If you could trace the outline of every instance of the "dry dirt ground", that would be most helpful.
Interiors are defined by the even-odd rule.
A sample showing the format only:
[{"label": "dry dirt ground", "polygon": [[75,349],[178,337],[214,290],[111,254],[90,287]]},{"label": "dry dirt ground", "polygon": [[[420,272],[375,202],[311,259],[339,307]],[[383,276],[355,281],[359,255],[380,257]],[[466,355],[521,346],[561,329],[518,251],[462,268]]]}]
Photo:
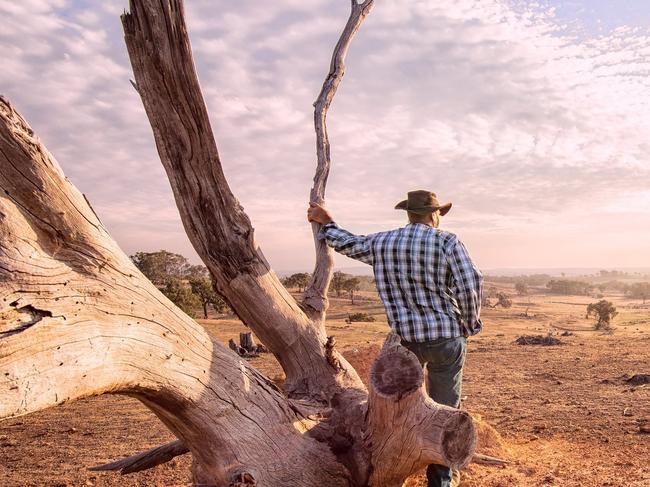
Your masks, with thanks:
[{"label": "dry dirt ground", "polygon": [[[613,334],[592,331],[593,322],[584,318],[585,307],[593,298],[537,295],[514,298],[513,308],[484,311],[485,332],[469,341],[462,407],[482,417],[479,450],[509,460],[507,467],[472,465],[463,474],[462,487],[554,486],[650,487],[650,434],[641,432],[650,430],[650,384],[633,384],[626,380],[635,374],[650,374],[650,306],[610,296],[620,309]],[[100,396],[0,423],[0,486],[189,486],[189,459],[185,456],[150,471],[123,477],[116,474],[88,472],[88,467],[117,459],[174,439],[151,412],[130,397]],[[345,299],[335,299],[327,329],[363,377],[388,330],[381,306],[369,292],[352,307]],[[234,319],[202,321],[208,330],[223,341],[237,337],[243,326]],[[546,347],[514,344],[515,339],[524,334],[550,334],[560,337],[562,345]],[[270,355],[250,360],[272,378],[281,379],[281,371]],[[347,324],[344,319],[349,311],[373,313],[378,322]],[[407,480],[409,487],[425,486],[422,475]],[[571,335],[559,336],[567,330]]]}]

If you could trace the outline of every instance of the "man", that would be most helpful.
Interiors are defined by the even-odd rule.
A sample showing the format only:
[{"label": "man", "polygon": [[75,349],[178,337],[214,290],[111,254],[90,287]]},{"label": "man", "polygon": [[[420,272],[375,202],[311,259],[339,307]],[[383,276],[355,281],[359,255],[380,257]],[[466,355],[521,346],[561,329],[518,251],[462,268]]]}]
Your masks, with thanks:
[{"label": "man", "polygon": [[[451,207],[451,202],[440,206],[435,193],[421,190],[409,192],[407,199],[397,204],[395,208],[407,212],[409,224],[402,228],[365,236],[352,234],[338,226],[329,212],[320,205],[310,204],[307,220],[323,224],[319,237],[339,253],[373,266],[377,289],[386,309],[389,325],[402,339],[402,344],[415,354],[427,371],[427,391],[431,398],[439,403],[454,407],[460,407],[462,377],[467,337],[481,332],[480,310],[482,289],[482,275],[472,261],[466,249],[456,235],[439,229],[440,217],[446,215]],[[428,487],[446,487],[457,485],[460,475],[443,465],[429,465],[427,473]]]}]

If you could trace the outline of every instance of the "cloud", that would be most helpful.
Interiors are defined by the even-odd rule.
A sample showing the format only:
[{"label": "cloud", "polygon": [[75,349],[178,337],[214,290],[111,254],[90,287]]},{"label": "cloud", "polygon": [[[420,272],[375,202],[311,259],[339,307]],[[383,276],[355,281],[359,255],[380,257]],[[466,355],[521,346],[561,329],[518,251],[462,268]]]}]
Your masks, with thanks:
[{"label": "cloud", "polygon": [[[401,223],[403,215],[391,208],[409,188],[432,188],[456,205],[445,223],[465,239],[480,263],[486,267],[572,265],[648,265],[649,236],[638,230],[650,222],[647,210],[647,182],[650,176],[650,32],[623,25],[597,36],[558,16],[554,9],[525,2],[462,0],[378,1],[351,48],[346,76],[329,115],[333,162],[327,200],[339,220],[357,232],[375,232]],[[31,0],[17,3],[0,0],[0,51],[3,55],[0,90],[12,99],[60,161],[67,174],[85,192],[119,243],[129,252],[165,248],[191,254],[139,100],[128,82],[131,74],[118,16],[126,2],[55,1]],[[349,2],[281,0],[263,5],[253,1],[193,0],[186,5],[195,58],[227,177],[254,222],[260,243],[277,269],[310,268],[312,260],[311,233],[303,218],[315,162],[312,106],[326,73],[331,52],[348,14]],[[603,238],[603,226],[616,229],[616,238]]]}]

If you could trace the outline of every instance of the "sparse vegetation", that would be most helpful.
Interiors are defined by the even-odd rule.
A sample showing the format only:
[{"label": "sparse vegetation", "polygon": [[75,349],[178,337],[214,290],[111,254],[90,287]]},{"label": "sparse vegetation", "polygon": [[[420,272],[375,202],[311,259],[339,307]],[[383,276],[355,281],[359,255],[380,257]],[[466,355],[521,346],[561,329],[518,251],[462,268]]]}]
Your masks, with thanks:
[{"label": "sparse vegetation", "polygon": [[528,294],[528,286],[526,282],[522,280],[515,283],[515,289],[518,295],[522,296]]},{"label": "sparse vegetation", "polygon": [[299,292],[303,292],[306,287],[309,283],[311,276],[309,273],[296,273],[282,279],[282,284],[289,289],[294,288],[298,288]]},{"label": "sparse vegetation", "polygon": [[376,320],[373,316],[367,313],[361,312],[357,313],[353,313],[348,315],[348,319],[346,320],[350,323],[357,322],[375,322]]},{"label": "sparse vegetation", "polygon": [[350,298],[352,304],[355,304],[355,293],[361,290],[363,280],[364,287],[374,289],[374,282],[372,279],[349,275],[340,271],[334,272],[332,280],[330,284],[330,291],[334,291],[337,297],[341,297],[343,292],[347,292]]},{"label": "sparse vegetation", "polygon": [[[200,274],[201,272],[190,264],[187,258],[181,255],[163,250],[155,252],[139,252],[129,257],[136,266],[152,283],[159,287],[165,286],[170,278],[184,279],[193,274]],[[204,266],[195,266],[199,268]]]},{"label": "sparse vegetation", "polygon": [[228,306],[224,299],[216,293],[209,278],[202,276],[196,276],[189,279],[190,288],[193,294],[198,298],[203,310],[203,318],[208,320],[208,306],[212,306],[216,313],[221,313],[227,310]]},{"label": "sparse vegetation", "polygon": [[360,290],[360,280],[356,277],[350,277],[344,281],[343,285],[343,289],[349,293],[351,304],[355,305],[355,292]]},{"label": "sparse vegetation", "polygon": [[191,288],[188,283],[176,277],[170,277],[167,280],[165,285],[160,289],[165,296],[188,315],[192,316],[194,312],[200,305],[200,299],[193,293]]},{"label": "sparse vegetation", "polygon": [[509,295],[503,292],[499,292],[496,297],[497,301],[492,307],[495,308],[498,306],[500,306],[505,309],[511,308],[512,306],[512,301]]},{"label": "sparse vegetation", "polygon": [[541,335],[523,335],[516,339],[515,343],[519,345],[530,345],[553,346],[559,345],[562,343],[561,340],[550,335],[545,336]]},{"label": "sparse vegetation", "polygon": [[618,313],[613,303],[606,300],[601,300],[596,303],[592,303],[587,306],[587,312],[586,316],[588,319],[591,315],[598,320],[594,328],[597,330],[611,330],[611,321]]},{"label": "sparse vegetation", "polygon": [[547,283],[546,287],[551,293],[565,295],[573,295],[588,296],[592,294],[593,287],[590,283],[574,280],[561,279],[557,280],[552,280]]},{"label": "sparse vegetation", "polygon": [[330,291],[334,291],[337,297],[340,297],[344,289],[345,283],[348,276],[344,273],[340,271],[335,271],[333,275],[330,285]]},{"label": "sparse vegetation", "polygon": [[209,307],[213,308],[216,313],[221,313],[227,310],[228,306],[224,299],[214,291],[207,269],[202,265],[191,265],[187,258],[181,255],[163,250],[155,252],[139,252],[129,257],[146,277],[162,291],[165,296],[190,316],[196,316],[197,309],[202,309],[202,317],[207,320]]},{"label": "sparse vegetation", "polygon": [[644,305],[648,298],[650,298],[650,282],[640,282],[629,285],[624,293],[629,297],[633,299],[639,299],[643,300]]}]

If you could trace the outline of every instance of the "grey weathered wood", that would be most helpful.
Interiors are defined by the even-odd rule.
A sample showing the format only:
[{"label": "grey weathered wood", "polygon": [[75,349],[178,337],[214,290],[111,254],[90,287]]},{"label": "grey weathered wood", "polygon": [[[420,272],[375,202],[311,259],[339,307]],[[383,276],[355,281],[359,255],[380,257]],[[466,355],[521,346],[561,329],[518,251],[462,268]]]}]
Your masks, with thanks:
[{"label": "grey weathered wood", "polygon": [[[320,93],[314,105],[314,121],[316,136],[317,165],[310,196],[310,202],[323,204],[325,199],[325,192],[331,165],[330,146],[326,121],[329,108],[345,73],[345,61],[350,45],[366,17],[374,6],[374,0],[369,0],[359,3],[355,0],[351,0],[351,13],[333,53],[328,74],[325,80]],[[303,308],[312,319],[318,322],[324,321],[328,305],[327,293],[332,276],[334,262],[332,250],[322,241],[317,238],[321,228],[320,224],[313,222],[312,226],[316,255],[316,261],[311,280],[304,293],[302,302]]]},{"label": "grey weathered wood", "polygon": [[490,456],[481,454],[475,454],[472,458],[471,462],[476,464],[498,466],[504,466],[510,463],[509,461],[495,457]]},{"label": "grey weathered wood", "polygon": [[326,444],[304,434],[313,426],[279,391],[275,385],[213,338],[205,330],[170,302],[153,284],[144,277],[111,238],[82,195],[66,178],[58,165],[25,122],[4,98],[0,98],[0,331],[0,419],[14,417],[87,396],[105,393],[125,393],[142,401],[191,450],[198,474],[210,479],[213,485],[227,485],[243,471],[251,474],[261,485],[280,486],[326,485],[347,487],[349,475]]},{"label": "grey weathered wood", "polygon": [[195,249],[207,267],[220,294],[224,296],[241,319],[278,359],[286,374],[285,388],[293,396],[312,397],[326,401],[349,386],[363,389],[363,385],[352,367],[341,356],[339,369],[332,368],[325,356],[326,333],[323,323],[311,320],[282,285],[264,257],[254,238],[254,233],[250,220],[228,186],[197,77],[183,13],[183,3],[179,0],[139,0],[131,3],[131,11],[122,16],[125,38],[139,93],[152,128],[160,159],[167,173],[186,232]]},{"label": "grey weathered wood", "polygon": [[387,339],[378,358],[371,367],[366,429],[363,437],[370,455],[371,473],[368,483],[371,487],[400,487],[405,478],[431,463],[443,464],[460,469],[471,463],[477,439],[473,420],[467,412],[436,403],[429,398],[423,387],[424,377],[422,368],[416,356],[401,345],[398,335],[391,334]]},{"label": "grey weathered wood", "polygon": [[166,463],[179,456],[189,453],[190,451],[181,441],[177,440],[176,441],[154,448],[120,460],[90,468],[91,471],[119,471],[121,475],[125,475],[153,468],[159,465]]},{"label": "grey weathered wood", "polygon": [[[65,178],[59,167],[26,124],[4,99],[0,102],[0,322],[3,333],[0,337],[0,418],[20,415],[78,398],[106,392],[128,394],[141,399],[193,453],[195,480],[214,485],[227,485],[233,478],[247,474],[267,486],[346,485],[370,485],[368,475],[377,475],[385,461],[381,439],[405,435],[406,442],[421,419],[404,413],[409,403],[421,406],[418,401],[387,397],[382,385],[374,380],[367,406],[363,389],[333,400],[328,414],[306,413],[307,406],[286,400],[272,383],[207,335],[206,331],[174,306],[136,268],[114,243],[82,196]],[[333,339],[329,339],[325,354],[329,367],[340,368]],[[409,465],[422,453],[411,448],[399,455]],[[390,479],[405,478],[409,469],[392,470]],[[439,414],[430,418],[434,427],[446,416]],[[408,383],[409,374],[404,374],[402,382]],[[433,451],[446,451],[437,444]],[[399,377],[404,368],[395,370]]]},{"label": "grey weathered wood", "polygon": [[252,332],[244,332],[240,334],[240,346],[250,353],[257,353],[257,346],[254,341],[252,334]]}]

